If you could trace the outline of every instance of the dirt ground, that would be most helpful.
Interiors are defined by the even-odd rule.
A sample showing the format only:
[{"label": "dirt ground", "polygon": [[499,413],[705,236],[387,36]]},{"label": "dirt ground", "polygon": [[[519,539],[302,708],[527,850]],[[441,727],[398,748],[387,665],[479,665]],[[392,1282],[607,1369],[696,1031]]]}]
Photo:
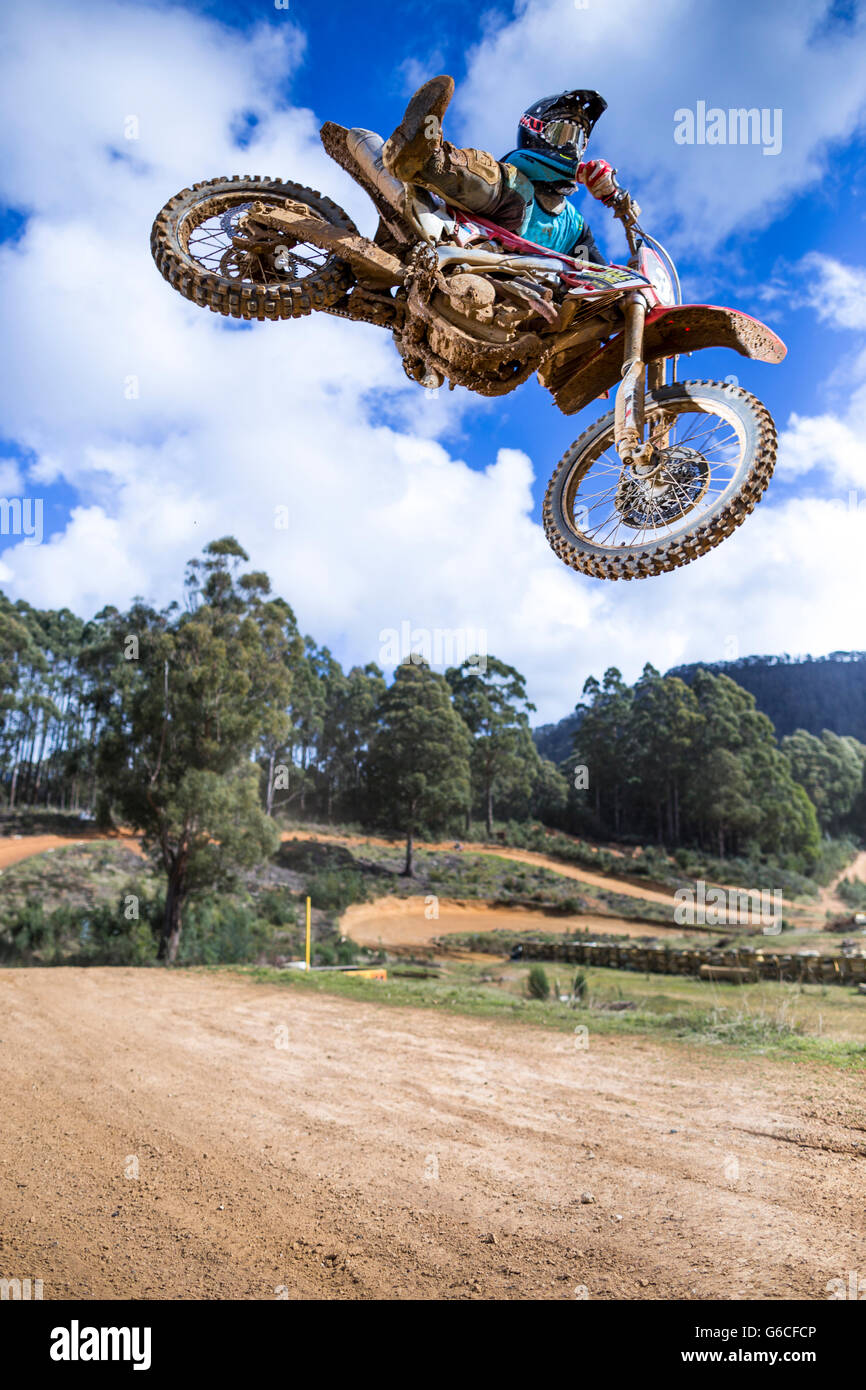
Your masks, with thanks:
[{"label": "dirt ground", "polygon": [[95,832],[80,831],[73,837],[54,834],[16,835],[0,837],[0,871],[35,855],[78,844],[122,840],[126,848],[140,854],[141,850],[137,839],[130,832],[123,830],[116,834],[108,836]]},{"label": "dirt ground", "polygon": [[585,1050],[571,1036],[531,1027],[350,1001],[206,972],[58,968],[0,970],[0,1206],[3,1212],[0,1276],[44,1279],[44,1298],[428,1298],[825,1299],[827,1281],[866,1269],[862,1184],[866,1141],[861,1078],[633,1038],[591,1036]]},{"label": "dirt ground", "polygon": [[499,931],[556,934],[587,930],[607,935],[615,935],[680,938],[689,934],[681,927],[639,923],[600,915],[560,916],[525,909],[496,907],[476,900],[438,900],[438,918],[428,918],[425,914],[428,909],[424,897],[415,896],[407,898],[386,897],[350,906],[340,919],[341,930],[359,945],[396,947],[429,945],[435,938],[462,933]]}]

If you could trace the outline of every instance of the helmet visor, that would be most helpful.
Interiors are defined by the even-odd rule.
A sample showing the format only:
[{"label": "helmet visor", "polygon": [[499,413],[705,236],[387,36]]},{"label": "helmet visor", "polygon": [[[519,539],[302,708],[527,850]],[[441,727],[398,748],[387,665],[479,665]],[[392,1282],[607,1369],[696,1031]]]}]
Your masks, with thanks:
[{"label": "helmet visor", "polygon": [[548,121],[543,127],[543,134],[545,139],[551,146],[577,156],[581,156],[586,147],[587,141],[585,129],[576,123],[560,119]]}]

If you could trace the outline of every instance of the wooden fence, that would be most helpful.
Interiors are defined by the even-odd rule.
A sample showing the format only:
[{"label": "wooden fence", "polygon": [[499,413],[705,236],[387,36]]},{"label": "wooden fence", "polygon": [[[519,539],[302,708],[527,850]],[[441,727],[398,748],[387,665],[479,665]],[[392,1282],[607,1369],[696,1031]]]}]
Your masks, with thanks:
[{"label": "wooden fence", "polygon": [[[738,982],[762,979],[797,982],[851,984],[866,983],[866,954],[811,955],[807,953],[776,954],[743,947],[736,949],[686,948],[674,949],[662,943],[656,945],[575,940],[544,942],[527,938],[517,943],[522,949],[522,959],[555,961],[623,969],[649,973],[675,974]],[[502,954],[502,943],[484,942],[480,938],[473,942],[473,950]],[[440,944],[445,947],[449,939],[443,938]]]}]

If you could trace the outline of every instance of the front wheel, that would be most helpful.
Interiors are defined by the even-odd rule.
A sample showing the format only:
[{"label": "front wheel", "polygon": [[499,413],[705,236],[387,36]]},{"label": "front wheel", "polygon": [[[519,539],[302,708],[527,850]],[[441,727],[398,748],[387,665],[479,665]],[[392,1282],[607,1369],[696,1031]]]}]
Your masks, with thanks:
[{"label": "front wheel", "polygon": [[771,416],[758,399],[737,386],[711,382],[683,382],[646,392],[646,431],[655,448],[651,468],[641,474],[623,465],[614,447],[614,415],[612,411],[591,425],[567,450],[550,481],[544,503],[544,527],[549,543],[562,561],[575,569],[598,578],[641,578],[672,570],[713,549],[744,521],[765,492],[775,464],[776,432]]},{"label": "front wheel", "polygon": [[318,217],[333,226],[354,234],[358,230],[343,209],[317,191],[281,180],[248,176],[202,182],[172,198],[155,218],[151,234],[152,255],[160,272],[177,291],[195,303],[219,313],[241,319],[282,319],[299,317],[334,304],[343,297],[354,279],[348,263],[313,244],[295,241],[255,221],[256,206],[288,208]]}]

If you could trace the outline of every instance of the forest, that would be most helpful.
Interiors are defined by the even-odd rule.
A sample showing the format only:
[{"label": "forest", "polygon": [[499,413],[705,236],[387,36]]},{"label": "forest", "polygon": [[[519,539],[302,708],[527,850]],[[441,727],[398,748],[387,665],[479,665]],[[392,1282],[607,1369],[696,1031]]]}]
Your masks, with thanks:
[{"label": "forest", "polygon": [[[866,741],[866,651],[831,652],[824,657],[800,656],[750,656],[703,666],[712,673],[728,675],[755,697],[757,707],[770,718],[780,737],[802,729],[815,734],[827,730]],[[699,668],[696,664],[671,669],[668,674],[679,676],[691,685]]]},{"label": "forest", "polygon": [[531,733],[532,706],[522,674],[498,657],[472,658],[439,674],[415,655],[398,666],[390,683],[374,662],[345,671],[330,651],[299,631],[294,611],[230,536],[211,543],[187,567],[180,598],[159,611],[139,598],[125,611],[109,606],[87,621],[65,609],[44,611],[0,596],[0,806],[7,814],[34,806],[76,813],[103,826],[130,826],[163,873],[166,887],[163,955],[174,959],[186,899],[273,855],[279,840],[276,822],[317,821],[382,828],[405,837],[405,874],[412,875],[415,838],[434,831],[466,834],[475,821],[489,839],[499,824],[531,822],[592,838],[697,848],[720,857],[772,858],[786,868],[809,874],[829,837],[863,836],[866,746],[850,736],[796,729],[781,739],[751,693],[726,674],[699,668],[688,681],[647,666],[633,687],[614,668],[586,682],[571,726],[573,745],[557,763],[540,755]]},{"label": "forest", "polygon": [[[684,665],[673,668],[666,673],[692,685],[699,669],[728,676],[753,695],[758,709],[769,717],[779,737],[803,730],[818,735],[826,730],[866,741],[866,651],[832,652],[823,657],[750,656],[722,662]],[[535,728],[533,735],[541,755],[558,762],[569,755],[579,719],[575,713],[569,713],[557,722]]]}]

